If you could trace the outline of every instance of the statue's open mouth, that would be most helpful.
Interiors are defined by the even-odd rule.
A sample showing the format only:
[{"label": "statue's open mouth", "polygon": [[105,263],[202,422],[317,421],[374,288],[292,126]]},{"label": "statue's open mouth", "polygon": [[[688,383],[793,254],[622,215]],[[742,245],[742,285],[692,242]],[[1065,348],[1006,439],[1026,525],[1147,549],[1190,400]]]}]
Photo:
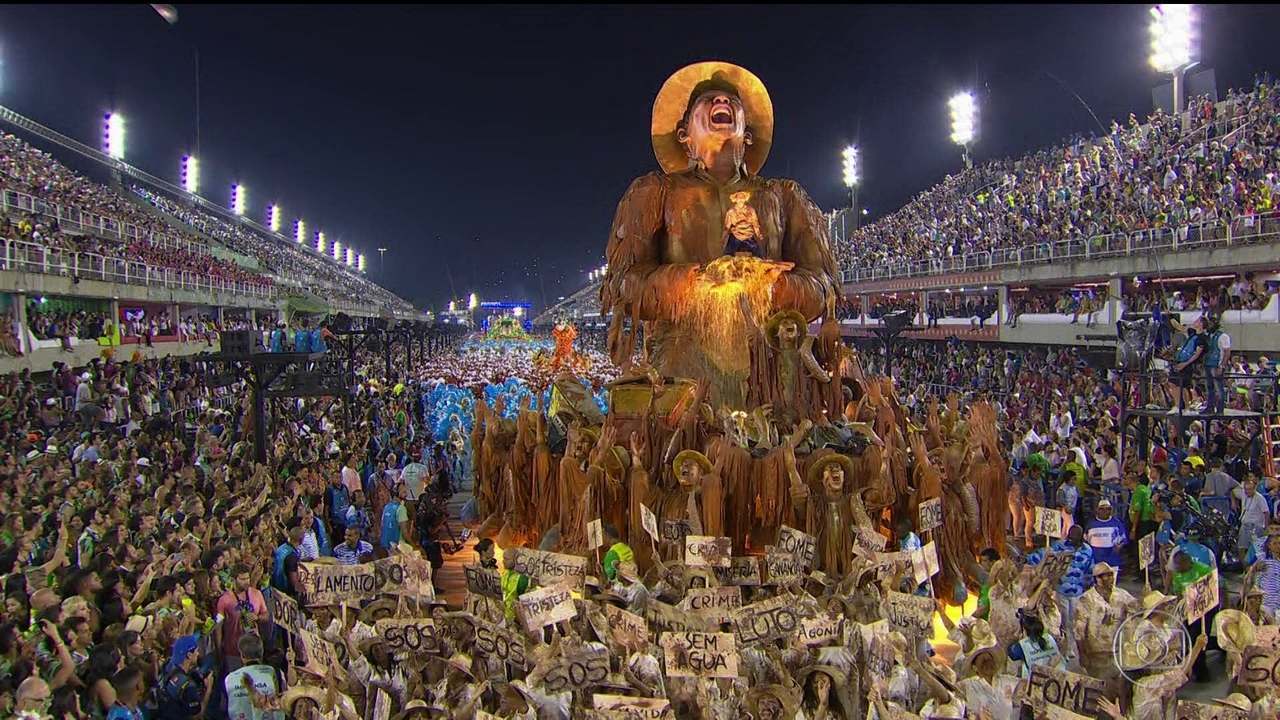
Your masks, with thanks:
[{"label": "statue's open mouth", "polygon": [[717,128],[728,128],[733,126],[734,122],[734,113],[732,108],[726,103],[718,103],[712,107],[710,117],[712,127]]}]

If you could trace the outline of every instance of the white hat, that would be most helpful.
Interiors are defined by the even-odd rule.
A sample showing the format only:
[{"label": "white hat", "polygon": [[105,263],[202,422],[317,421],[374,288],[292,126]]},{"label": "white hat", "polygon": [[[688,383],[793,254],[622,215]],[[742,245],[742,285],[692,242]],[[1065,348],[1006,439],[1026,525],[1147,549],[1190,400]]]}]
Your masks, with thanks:
[{"label": "white hat", "polygon": [[1108,508],[1112,507],[1112,503],[1107,499],[1104,498],[1097,503],[1098,508],[1106,507]]},{"label": "white hat", "polygon": [[55,398],[50,398],[46,400],[45,404],[48,406],[52,406],[56,405],[57,402]]},{"label": "white hat", "polygon": [[82,374],[81,373],[80,380],[85,381],[87,381],[91,379],[91,374],[88,372],[86,372]]},{"label": "white hat", "polygon": [[136,465],[143,467],[150,467],[150,462],[149,458],[145,457],[141,457],[136,461]]}]

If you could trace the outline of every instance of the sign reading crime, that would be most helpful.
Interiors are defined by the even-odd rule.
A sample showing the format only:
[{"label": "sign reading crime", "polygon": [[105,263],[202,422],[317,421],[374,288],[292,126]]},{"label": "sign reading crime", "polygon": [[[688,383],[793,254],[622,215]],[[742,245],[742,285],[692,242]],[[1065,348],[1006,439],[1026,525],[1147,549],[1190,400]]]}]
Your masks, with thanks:
[{"label": "sign reading crime", "polygon": [[422,653],[439,656],[445,654],[447,648],[437,631],[433,620],[429,618],[408,619],[404,618],[387,618],[375,621],[374,633],[385,642],[389,650],[399,653]]},{"label": "sign reading crime", "polygon": [[605,616],[609,624],[609,630],[615,641],[624,646],[633,648],[647,645],[649,634],[648,624],[644,617],[610,604],[604,604],[603,608]]},{"label": "sign reading crime", "polygon": [[740,587],[732,586],[688,589],[681,604],[683,609],[714,620],[719,623],[732,622],[732,613],[742,607],[742,592]]},{"label": "sign reading crime", "polygon": [[739,641],[745,646],[770,641],[791,635],[799,628],[801,619],[806,614],[797,607],[795,601],[785,596],[778,596],[744,606],[733,613],[732,621]]},{"label": "sign reading crime", "polygon": [[893,591],[888,591],[882,603],[884,615],[892,629],[900,631],[908,638],[930,635],[932,630],[932,618],[936,603],[930,598]]},{"label": "sign reading crime", "polygon": [[816,555],[816,540],[814,536],[795,529],[783,524],[778,532],[778,541],[775,547],[776,551],[789,554],[796,558],[804,569],[812,569]]},{"label": "sign reading crime", "polygon": [[685,632],[681,633],[662,633],[660,643],[664,649],[666,674],[670,677],[736,678],[738,674],[738,657],[734,635],[730,633]]},{"label": "sign reading crime", "polygon": [[940,526],[942,522],[942,509],[941,498],[936,497],[925,500],[920,503],[918,508],[919,516],[919,529],[921,533],[930,531]]},{"label": "sign reading crime", "polygon": [[598,693],[592,695],[592,705],[593,709],[609,718],[624,718],[628,720],[673,720],[674,716],[671,709],[669,700],[665,698],[641,698],[609,694],[603,694]]},{"label": "sign reading crime", "polygon": [[475,646],[477,653],[483,656],[496,658],[517,668],[524,669],[527,665],[527,657],[525,641],[523,636],[490,623],[478,622],[475,626]]},{"label": "sign reading crime", "polygon": [[1219,604],[1219,581],[1217,570],[1213,569],[1210,573],[1186,587],[1184,594],[1186,619],[1188,623],[1194,623]]},{"label": "sign reading crime", "polygon": [[511,569],[528,576],[538,584],[544,586],[553,586],[562,585],[581,591],[585,588],[586,566],[586,557],[521,548],[516,548]]},{"label": "sign reading crime", "polygon": [[1096,717],[1099,711],[1099,700],[1105,696],[1106,681],[1057,669],[1044,665],[1038,665],[1032,668],[1032,674],[1024,688],[1022,698],[1036,706],[1042,703],[1063,708],[1071,712],[1088,717]]},{"label": "sign reading crime", "polygon": [[1061,511],[1055,508],[1035,507],[1035,530],[1036,534],[1054,538],[1062,538],[1064,531],[1064,519]]},{"label": "sign reading crime", "polygon": [[548,625],[568,620],[576,616],[577,611],[569,589],[565,587],[544,587],[524,594],[517,599],[517,611],[529,632],[535,633]]},{"label": "sign reading crime", "polygon": [[1139,567],[1144,570],[1148,568],[1155,559],[1155,537],[1156,533],[1153,532],[1139,539],[1138,544]]},{"label": "sign reading crime", "polygon": [[464,566],[467,589],[472,594],[498,599],[502,599],[502,589],[499,574],[493,570],[476,566]]},{"label": "sign reading crime", "polygon": [[1237,709],[1214,704],[1214,705],[1187,700],[1178,700],[1175,716],[1176,720],[1249,720],[1249,713]]},{"label": "sign reading crime", "polygon": [[720,537],[693,535],[688,535],[684,538],[685,548],[685,564],[691,567],[729,567],[731,563],[732,551],[732,544],[730,539],[726,537]]},{"label": "sign reading crime", "polygon": [[731,557],[729,567],[713,567],[712,570],[721,585],[748,586],[757,586],[762,584],[762,576],[758,560],[754,555],[744,557]]}]

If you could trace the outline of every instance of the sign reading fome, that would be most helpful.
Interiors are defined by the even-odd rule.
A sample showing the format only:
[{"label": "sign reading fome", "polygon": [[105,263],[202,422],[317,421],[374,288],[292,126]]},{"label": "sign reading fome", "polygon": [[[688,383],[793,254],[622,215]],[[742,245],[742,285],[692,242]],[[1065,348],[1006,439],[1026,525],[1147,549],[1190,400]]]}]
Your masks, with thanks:
[{"label": "sign reading fome", "polygon": [[792,555],[806,569],[812,568],[816,554],[816,538],[812,535],[808,534],[785,525],[779,529],[776,551]]},{"label": "sign reading fome", "polygon": [[936,497],[925,500],[919,504],[919,530],[922,532],[928,532],[940,526],[942,522],[942,509],[941,498]]},{"label": "sign reading fome", "polygon": [[464,568],[468,591],[474,594],[497,599],[502,599],[502,590],[498,572],[477,566],[467,566]]},{"label": "sign reading fome", "polygon": [[1099,699],[1105,696],[1106,682],[1098,679],[1065,671],[1060,671],[1043,665],[1035,666],[1025,689],[1023,697],[1034,705],[1042,703],[1063,708],[1075,713],[1089,717],[1096,717],[1099,711]]},{"label": "sign reading fome", "polygon": [[681,633],[664,633],[659,640],[664,649],[666,672],[670,677],[737,677],[738,658],[734,634],[728,633],[685,632]]}]

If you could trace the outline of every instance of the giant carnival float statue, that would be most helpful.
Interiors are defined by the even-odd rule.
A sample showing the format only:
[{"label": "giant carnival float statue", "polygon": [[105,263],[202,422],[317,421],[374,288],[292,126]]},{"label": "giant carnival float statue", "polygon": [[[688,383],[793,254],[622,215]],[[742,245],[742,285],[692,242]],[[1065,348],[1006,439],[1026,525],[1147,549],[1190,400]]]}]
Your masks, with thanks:
[{"label": "giant carnival float statue", "polygon": [[[660,88],[652,110],[651,139],[660,169],[633,180],[618,205],[606,249],[608,265],[601,292],[602,314],[613,315],[607,343],[622,375],[610,384],[609,414],[601,418],[590,403],[561,402],[543,423],[524,407],[516,423],[482,410],[473,430],[479,490],[501,543],[539,544],[567,553],[589,554],[588,524],[597,517],[615,526],[636,554],[637,573],[653,573],[677,589],[694,569],[685,565],[686,536],[726,537],[733,556],[760,562],[801,542],[802,578],[818,577],[828,595],[846,594],[867,573],[913,573],[910,554],[890,552],[911,531],[931,542],[929,584],[937,596],[953,603],[977,587],[976,552],[990,546],[1003,554],[1007,482],[993,408],[981,402],[962,409],[956,397],[911,422],[890,378],[864,374],[856,353],[842,344],[834,308],[841,287],[824,217],[797,182],[760,175],[774,140],[774,109],[763,82],[747,69],[725,62],[701,62],[678,70]],[[922,527],[920,505],[942,509],[938,527]],[[793,582],[764,572],[761,582]],[[562,424],[564,441],[548,440]]]}]

